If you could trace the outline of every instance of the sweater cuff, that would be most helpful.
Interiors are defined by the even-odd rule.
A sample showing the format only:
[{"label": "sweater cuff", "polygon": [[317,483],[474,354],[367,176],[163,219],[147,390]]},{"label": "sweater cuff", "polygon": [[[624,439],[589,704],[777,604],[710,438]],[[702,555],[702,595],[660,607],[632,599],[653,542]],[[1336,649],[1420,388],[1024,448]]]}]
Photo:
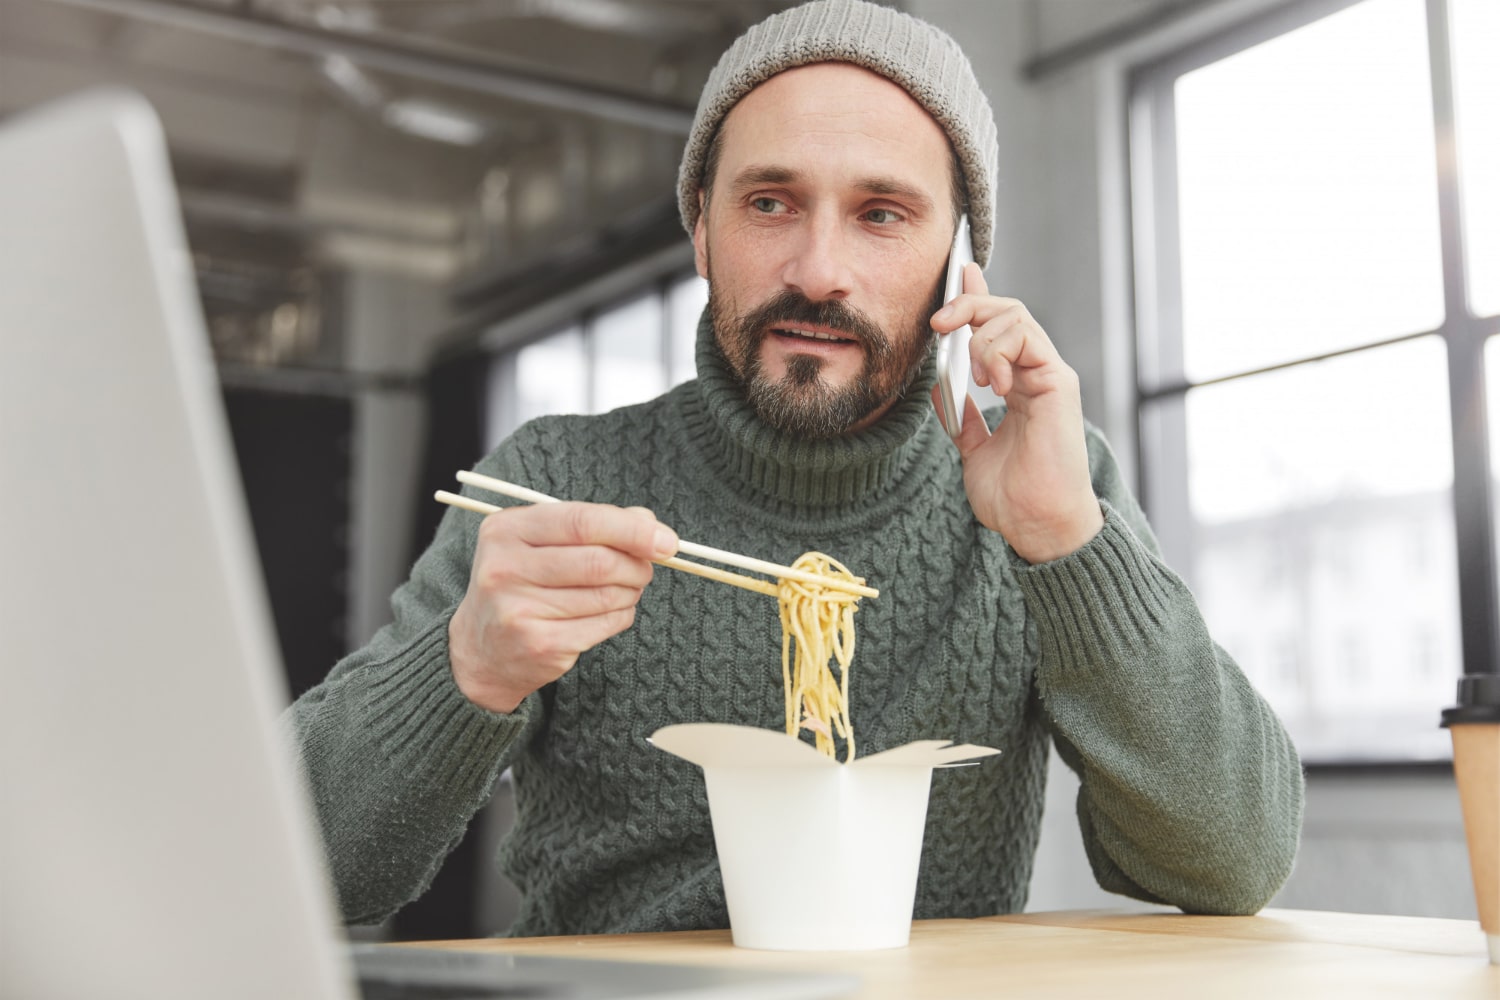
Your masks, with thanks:
[{"label": "sweater cuff", "polygon": [[512,713],[496,713],[470,702],[453,679],[448,657],[448,626],[453,612],[451,607],[407,646],[400,658],[366,691],[364,716],[374,743],[388,761],[458,788],[494,780],[490,772],[530,728],[539,711],[538,696],[533,692]]},{"label": "sweater cuff", "polygon": [[1060,665],[1081,664],[1115,660],[1123,650],[1141,650],[1157,644],[1169,612],[1172,589],[1178,585],[1174,574],[1144,546],[1118,512],[1106,502],[1100,501],[1105,523],[1095,537],[1071,554],[1046,563],[1032,565],[1011,551],[1012,566],[1030,613],[1037,622],[1043,662]]}]

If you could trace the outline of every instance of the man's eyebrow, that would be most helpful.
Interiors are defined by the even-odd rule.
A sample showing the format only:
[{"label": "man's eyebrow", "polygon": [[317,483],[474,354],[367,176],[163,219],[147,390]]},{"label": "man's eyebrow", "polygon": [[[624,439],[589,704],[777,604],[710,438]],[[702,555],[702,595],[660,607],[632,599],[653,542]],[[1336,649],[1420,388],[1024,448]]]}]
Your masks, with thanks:
[{"label": "man's eyebrow", "polygon": [[856,188],[870,194],[895,198],[912,204],[922,210],[930,210],[933,204],[932,199],[919,189],[893,178],[876,176],[876,177],[863,178],[856,182]]},{"label": "man's eyebrow", "polygon": [[[930,211],[934,203],[932,198],[914,186],[889,176],[873,176],[856,179],[853,186],[856,190],[872,195],[895,198],[907,202],[919,211]],[[799,172],[787,167],[771,165],[752,165],[739,172],[733,180],[732,187],[736,190],[743,190],[763,185],[783,185],[796,183],[802,176]]]},{"label": "man's eyebrow", "polygon": [[733,187],[737,189],[749,188],[765,184],[778,185],[793,183],[799,178],[799,173],[789,168],[771,165],[752,165],[739,172],[734,178]]}]

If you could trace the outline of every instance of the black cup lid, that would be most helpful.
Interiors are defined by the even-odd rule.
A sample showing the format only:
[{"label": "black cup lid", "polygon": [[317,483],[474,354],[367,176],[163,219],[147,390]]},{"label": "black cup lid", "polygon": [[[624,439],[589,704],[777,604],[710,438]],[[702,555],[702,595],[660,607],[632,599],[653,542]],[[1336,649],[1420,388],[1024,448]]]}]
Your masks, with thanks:
[{"label": "black cup lid", "polygon": [[1442,711],[1442,725],[1477,723],[1500,723],[1500,674],[1467,674],[1458,681],[1457,706]]}]

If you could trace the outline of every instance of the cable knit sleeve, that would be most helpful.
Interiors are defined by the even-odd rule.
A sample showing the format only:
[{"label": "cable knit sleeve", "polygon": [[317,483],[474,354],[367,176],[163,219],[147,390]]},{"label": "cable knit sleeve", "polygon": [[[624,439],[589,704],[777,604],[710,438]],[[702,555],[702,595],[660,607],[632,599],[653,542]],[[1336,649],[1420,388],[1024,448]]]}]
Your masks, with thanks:
[{"label": "cable knit sleeve", "polygon": [[[480,515],[449,508],[431,544],[391,600],[395,618],[366,645],[340,661],[323,683],[301,696],[281,720],[296,748],[316,810],[342,915],[349,924],[379,922],[427,889],[445,856],[459,843],[471,818],[487,801],[499,774],[536,730],[542,710],[535,693],[510,714],[491,713],[467,700],[452,678],[448,658],[448,623],[466,590]],[[483,462],[480,469],[496,476],[514,472],[500,455]]]},{"label": "cable knit sleeve", "polygon": [[1031,566],[1013,555],[1022,592],[1039,631],[1038,687],[1060,756],[1081,778],[1077,810],[1086,850],[1099,885],[1111,891],[1197,913],[1249,914],[1266,905],[1291,871],[1299,837],[1304,783],[1297,753],[1276,716],[1225,651],[1214,643],[1188,586],[1162,562],[1155,539],[1101,435],[1089,429],[1089,452],[1093,482],[1105,514],[1104,529],[1081,549],[1057,561]]}]

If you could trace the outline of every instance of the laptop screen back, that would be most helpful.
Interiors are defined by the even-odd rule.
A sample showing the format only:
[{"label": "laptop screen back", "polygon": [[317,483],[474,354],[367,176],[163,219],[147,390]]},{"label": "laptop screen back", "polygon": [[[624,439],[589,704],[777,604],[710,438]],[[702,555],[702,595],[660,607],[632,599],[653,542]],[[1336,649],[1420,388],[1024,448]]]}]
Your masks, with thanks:
[{"label": "laptop screen back", "polygon": [[346,995],[342,950],[331,947],[336,920],[306,808],[274,737],[273,720],[286,696],[158,119],[147,103],[130,93],[107,91],[75,98],[0,125],[0,769],[0,995],[33,997],[336,997]]}]

